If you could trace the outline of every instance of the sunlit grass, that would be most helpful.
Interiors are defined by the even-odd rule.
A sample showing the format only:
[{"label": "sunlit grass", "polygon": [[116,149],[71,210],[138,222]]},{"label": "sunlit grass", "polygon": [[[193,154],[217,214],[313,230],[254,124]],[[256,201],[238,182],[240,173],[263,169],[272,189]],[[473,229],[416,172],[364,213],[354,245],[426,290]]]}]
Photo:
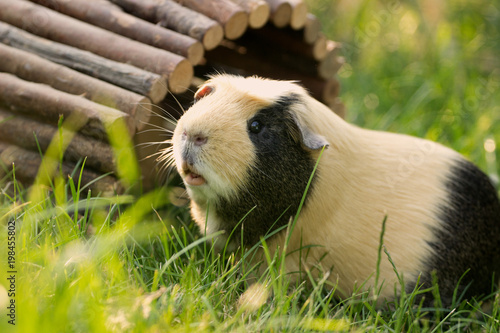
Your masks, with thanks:
[{"label": "sunlit grass", "polygon": [[[361,291],[346,299],[336,300],[331,292],[336,287],[322,279],[292,286],[284,275],[281,255],[267,257],[270,267],[258,282],[249,287],[246,275],[251,268],[241,258],[252,253],[218,255],[199,234],[190,219],[187,210],[174,207],[169,201],[168,187],[141,194],[131,143],[120,139],[120,130],[112,138],[120,165],[120,175],[127,184],[134,185],[133,192],[106,197],[91,195],[80,184],[81,163],[69,179],[59,174],[54,181],[42,178],[35,190],[25,190],[12,173],[0,180],[0,247],[6,252],[9,221],[16,221],[16,326],[8,325],[6,313],[8,303],[7,256],[2,254],[0,277],[0,332],[216,332],[343,331],[366,332],[392,331],[420,332],[465,331],[500,332],[500,314],[499,295],[489,308],[475,301],[457,304],[455,309],[424,308],[418,301],[419,288],[400,297],[388,307],[376,308],[376,299]],[[430,2],[332,2],[328,0],[309,0],[311,10],[321,18],[329,38],[343,42],[347,64],[338,75],[342,85],[341,96],[347,107],[349,121],[364,127],[416,135],[440,142],[459,151],[497,180],[499,172],[500,112],[500,74],[497,55],[500,50],[500,13],[487,1],[434,3]],[[64,143],[56,140],[54,144],[53,171],[57,169]],[[380,247],[380,256],[389,256]]]}]

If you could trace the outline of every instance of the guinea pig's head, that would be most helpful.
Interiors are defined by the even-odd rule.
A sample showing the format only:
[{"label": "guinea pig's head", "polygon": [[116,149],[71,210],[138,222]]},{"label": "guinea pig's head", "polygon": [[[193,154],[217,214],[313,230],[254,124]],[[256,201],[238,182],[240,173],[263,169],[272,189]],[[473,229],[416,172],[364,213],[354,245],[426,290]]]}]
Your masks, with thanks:
[{"label": "guinea pig's head", "polygon": [[[201,229],[210,233],[221,230],[229,234],[237,227],[247,245],[257,242],[261,236],[287,223],[291,216],[295,215],[316,161],[317,152],[328,144],[324,137],[316,133],[308,124],[307,94],[303,88],[291,82],[267,80],[254,77],[248,78],[226,75],[211,77],[195,94],[195,103],[178,121],[172,140],[176,167],[184,182],[191,200],[191,212]],[[241,239],[240,233],[236,233],[236,238]]]}]

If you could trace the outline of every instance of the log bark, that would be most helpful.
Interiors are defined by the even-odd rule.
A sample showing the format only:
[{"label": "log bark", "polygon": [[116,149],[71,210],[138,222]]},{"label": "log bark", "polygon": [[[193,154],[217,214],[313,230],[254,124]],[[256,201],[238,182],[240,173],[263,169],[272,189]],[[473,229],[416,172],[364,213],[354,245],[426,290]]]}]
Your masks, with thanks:
[{"label": "log bark", "polygon": [[231,0],[235,3],[241,7],[247,12],[248,16],[248,21],[249,27],[254,29],[258,29],[264,26],[268,21],[270,17],[270,6],[266,1],[262,0]]},{"label": "log bark", "polygon": [[305,25],[307,20],[307,16],[308,10],[306,5],[303,0],[282,0],[288,2],[291,4],[292,10],[290,21],[290,25],[293,29],[297,30],[303,28]]},{"label": "log bark", "polygon": [[321,32],[322,29],[320,21],[312,14],[308,13],[306,17],[306,21],[304,27],[298,30],[288,27],[281,29],[281,34],[289,36],[284,38],[286,38],[295,40],[297,42],[302,40],[305,44],[312,45],[320,38],[327,40]]},{"label": "log bark", "polygon": [[326,56],[328,52],[327,45],[328,47],[328,42],[329,42],[324,35],[320,34],[316,40],[312,45],[312,57],[316,60],[320,61],[324,59]]},{"label": "log bark", "polygon": [[158,49],[135,41],[75,19],[38,5],[22,0],[11,1],[7,0],[0,0],[1,11],[0,12],[0,20],[22,28],[43,37],[89,51],[119,62],[129,63],[133,65],[155,73],[167,75],[169,89],[176,94],[186,90],[193,75],[193,68],[187,59],[167,51]]},{"label": "log bark", "polygon": [[189,9],[169,0],[109,0],[124,9],[124,10],[144,19],[189,36],[201,42],[206,50],[210,50],[219,45],[223,38],[224,34],[223,28],[219,23],[199,13]]},{"label": "log bark", "polygon": [[[58,128],[54,126],[39,122],[35,120],[8,112],[0,108],[0,141],[16,145],[25,149],[34,151],[38,151],[38,146],[44,153],[53,139],[58,133]],[[86,155],[87,159],[85,165],[97,171],[105,173],[115,171],[115,163],[112,150],[109,144],[79,134],[75,134],[72,139],[67,148],[64,155],[64,159],[71,162],[76,163]]]},{"label": "log bark", "polygon": [[101,0],[95,0],[91,1],[83,0],[31,0],[31,1],[94,25],[152,46],[169,51],[187,58],[194,65],[198,64],[202,59],[204,52],[203,46],[196,40],[190,37],[145,21],[127,13],[123,12],[121,8],[107,1]]},{"label": "log bark", "polygon": [[141,129],[151,116],[151,104],[148,98],[78,72],[63,66],[54,63],[30,53],[2,44],[0,44],[0,72],[7,72],[15,75],[20,78],[28,81],[47,84],[56,89],[65,92],[76,95],[81,95],[94,102],[113,108],[118,109],[130,115],[135,121],[137,129]]},{"label": "log bark", "polygon": [[135,132],[135,124],[132,118],[125,113],[90,101],[81,96],[72,95],[67,93],[56,90],[46,85],[24,81],[10,74],[4,73],[0,73],[0,104],[7,108],[12,112],[18,112],[30,114],[49,123],[57,124],[61,114],[66,119],[72,118],[81,127],[81,132],[101,140],[105,140],[108,127],[115,126],[119,122],[124,122],[127,128],[129,136],[132,137]]},{"label": "log bark", "polygon": [[308,13],[305,25],[303,29],[303,38],[305,42],[309,44],[313,44],[319,37],[321,30],[321,24],[317,17],[310,13]]},{"label": "log bark", "polygon": [[174,0],[182,5],[213,19],[221,24],[224,29],[224,34],[226,38],[231,40],[236,39],[242,36],[248,27],[248,14],[239,6],[229,0]]},{"label": "log bark", "polygon": [[276,27],[281,28],[285,27],[290,23],[292,14],[292,7],[290,3],[279,0],[265,0],[269,3],[271,10],[271,20]]},{"label": "log bark", "polygon": [[[22,182],[28,184],[32,184],[37,177],[42,160],[39,153],[31,151],[12,145],[0,142],[0,162],[6,166],[11,172],[13,163],[15,167],[15,177]],[[84,169],[82,173],[82,186],[90,184],[90,189],[96,194],[100,193],[104,196],[109,196],[118,193],[123,193],[123,187],[117,179],[111,176],[103,176],[89,170]],[[68,177],[74,173],[74,178],[76,183],[79,176],[80,170],[74,163],[63,163],[62,168],[62,173]]]},{"label": "log bark", "polygon": [[28,52],[36,54],[46,59],[108,82],[126,89],[148,97],[155,103],[160,101],[167,95],[167,86],[166,77],[146,71],[130,65],[120,63],[95,55],[92,53],[41,38],[7,24],[0,22],[0,42]]},{"label": "log bark", "polygon": [[320,76],[327,79],[332,78],[336,75],[339,69],[341,68],[345,61],[343,57],[339,56],[340,43],[331,42],[329,46],[329,51],[324,59],[320,63],[318,67],[318,72]]}]

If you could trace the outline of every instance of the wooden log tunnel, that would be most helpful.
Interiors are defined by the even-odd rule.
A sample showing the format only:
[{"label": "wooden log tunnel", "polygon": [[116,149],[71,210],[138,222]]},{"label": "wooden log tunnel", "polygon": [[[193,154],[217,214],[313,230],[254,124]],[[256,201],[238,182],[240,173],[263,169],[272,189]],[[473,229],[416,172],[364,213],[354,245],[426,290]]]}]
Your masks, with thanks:
[{"label": "wooden log tunnel", "polygon": [[61,115],[66,119],[73,118],[77,131],[65,151],[62,172],[67,173],[86,156],[84,182],[90,182],[101,175],[106,175],[92,186],[106,194],[124,190],[115,174],[117,170],[115,156],[106,131],[117,122],[124,125],[126,136],[134,141],[141,167],[144,188],[150,188],[160,181],[161,168],[151,156],[164,146],[175,121],[192,102],[194,92],[208,74],[219,72],[298,80],[318,99],[342,116],[346,112],[338,97],[340,86],[335,75],[343,63],[338,43],[328,40],[321,32],[321,26],[302,0],[5,0],[0,0],[0,142],[0,172],[11,169],[14,162],[18,178],[29,185],[35,177],[42,153],[47,150],[53,137],[59,133],[58,126]]}]

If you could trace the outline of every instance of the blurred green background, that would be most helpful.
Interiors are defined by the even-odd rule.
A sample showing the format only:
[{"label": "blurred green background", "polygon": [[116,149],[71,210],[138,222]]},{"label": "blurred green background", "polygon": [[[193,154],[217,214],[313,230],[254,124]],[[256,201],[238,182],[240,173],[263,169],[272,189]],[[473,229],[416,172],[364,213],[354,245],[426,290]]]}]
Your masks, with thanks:
[{"label": "blurred green background", "polygon": [[310,9],[322,22],[325,34],[330,39],[341,42],[346,63],[338,75],[341,82],[341,97],[347,107],[347,120],[363,127],[410,134],[437,141],[462,153],[498,181],[500,155],[498,147],[500,142],[500,1],[432,0],[408,1],[308,0]]}]

